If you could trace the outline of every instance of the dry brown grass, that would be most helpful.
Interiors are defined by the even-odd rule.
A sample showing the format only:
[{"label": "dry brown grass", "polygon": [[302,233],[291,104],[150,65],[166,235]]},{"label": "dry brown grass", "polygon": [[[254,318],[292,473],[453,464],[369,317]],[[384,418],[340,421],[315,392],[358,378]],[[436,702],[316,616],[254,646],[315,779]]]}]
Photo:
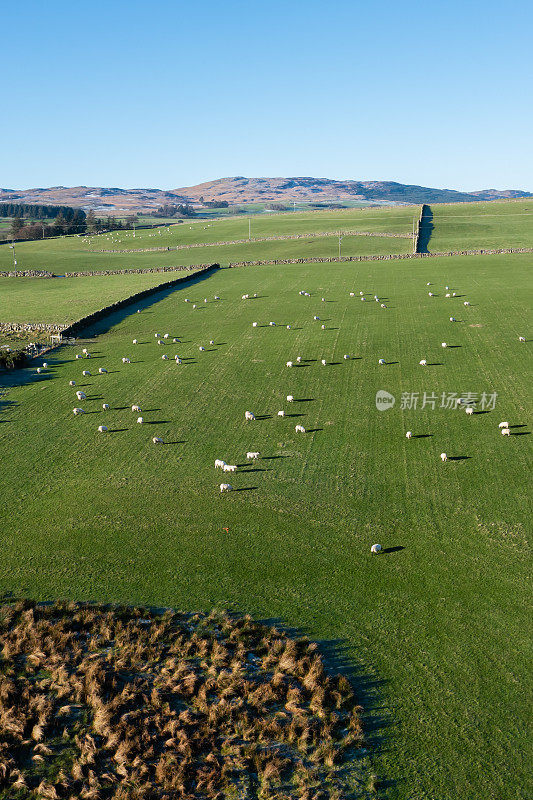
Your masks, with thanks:
[{"label": "dry brown grass", "polygon": [[170,612],[156,613],[146,609],[59,603],[47,605],[23,601],[0,606],[0,799],[171,800],[258,798],[262,800],[355,796],[344,785],[347,760],[362,743],[361,721],[351,686],[343,676],[328,676],[316,645],[244,617],[238,618],[222,613],[188,615]]}]

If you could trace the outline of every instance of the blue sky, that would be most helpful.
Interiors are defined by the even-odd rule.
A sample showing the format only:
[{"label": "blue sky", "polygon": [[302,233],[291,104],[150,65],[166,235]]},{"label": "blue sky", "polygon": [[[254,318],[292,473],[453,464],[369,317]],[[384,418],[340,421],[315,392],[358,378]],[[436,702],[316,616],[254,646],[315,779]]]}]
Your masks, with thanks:
[{"label": "blue sky", "polygon": [[463,190],[487,188],[520,188],[533,191],[532,129],[533,125],[531,37],[533,26],[533,5],[529,2],[481,0],[423,2],[319,0],[251,2],[210,0],[194,3],[137,0],[82,3],[31,2],[5,4],[2,13],[2,71],[0,143],[0,186],[14,188],[57,185],[89,185],[175,188],[225,176],[303,176],[396,181]]}]

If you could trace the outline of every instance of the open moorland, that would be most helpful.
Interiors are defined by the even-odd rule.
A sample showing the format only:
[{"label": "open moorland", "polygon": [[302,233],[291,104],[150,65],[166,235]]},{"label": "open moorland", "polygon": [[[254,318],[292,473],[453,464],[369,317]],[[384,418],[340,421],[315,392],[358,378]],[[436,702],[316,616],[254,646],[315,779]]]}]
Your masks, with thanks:
[{"label": "open moorland", "polygon": [[[0,587],[18,596],[145,604],[203,611],[221,606],[280,621],[324,643],[346,664],[364,713],[373,771],[381,778],[381,797],[423,800],[516,800],[527,796],[529,753],[524,688],[528,680],[529,525],[528,478],[531,461],[531,332],[526,326],[532,297],[531,254],[433,258],[427,260],[286,265],[222,269],[195,286],[142,302],[139,315],[125,308],[87,330],[85,339],[48,354],[48,368],[38,375],[34,367],[8,376],[0,403],[3,552]],[[99,236],[75,258],[89,270]],[[379,390],[395,396],[394,406],[380,412],[375,405]],[[455,401],[467,393],[477,401],[470,416]],[[237,467],[227,475],[214,468],[215,458]],[[209,228],[201,233],[221,242],[229,235]],[[370,241],[411,245],[410,240],[368,237]],[[224,262],[218,248],[206,248],[212,261]],[[405,233],[412,229],[412,208],[401,224]],[[507,420],[510,435],[502,437],[498,424]],[[299,255],[306,255],[304,240],[295,240]],[[378,556],[369,552],[376,541],[384,548]],[[454,247],[471,246],[465,235]],[[91,359],[75,359],[86,348]],[[219,491],[227,481],[234,491]]]}]

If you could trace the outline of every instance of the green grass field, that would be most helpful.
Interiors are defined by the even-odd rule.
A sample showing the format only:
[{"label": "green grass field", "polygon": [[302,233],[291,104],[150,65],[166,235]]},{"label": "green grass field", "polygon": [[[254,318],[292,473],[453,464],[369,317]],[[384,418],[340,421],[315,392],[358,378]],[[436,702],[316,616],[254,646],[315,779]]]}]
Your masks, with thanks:
[{"label": "green grass field", "polygon": [[[67,598],[144,603],[192,610],[225,606],[280,620],[336,647],[339,658],[348,663],[365,704],[374,770],[384,782],[383,796],[405,800],[516,800],[527,797],[529,757],[525,690],[528,681],[529,509],[527,491],[531,452],[531,337],[527,324],[532,292],[529,255],[225,269],[195,285],[144,305],[142,314],[118,313],[92,330],[93,339],[49,356],[50,371],[38,377],[33,368],[7,377],[11,387],[0,401],[2,590],[42,599]],[[496,410],[472,415],[440,408],[441,394],[497,392]],[[228,477],[213,469],[214,458],[243,466],[247,450],[259,450],[263,458]],[[436,409],[401,409],[401,395],[436,395]],[[383,388],[397,397],[393,410],[377,412],[374,395]],[[155,331],[183,339],[181,343],[156,346]],[[73,378],[89,397],[80,404],[68,382]],[[135,402],[142,406],[145,424],[138,425],[129,407]],[[89,362],[73,360],[84,345],[95,355]],[[217,485],[226,479],[239,491],[221,495]],[[514,426],[510,438],[499,435],[501,419]],[[379,541],[388,552],[371,557],[372,543]],[[303,365],[289,369],[284,364],[300,355]],[[71,411],[79,404],[90,413],[78,418]],[[254,411],[257,421],[245,424],[244,410]],[[445,300],[445,283],[459,296]],[[242,302],[241,294],[256,292],[259,298]],[[384,310],[372,298],[375,292],[388,305]],[[153,435],[165,438],[162,447],[151,444]],[[365,291],[368,303],[348,295]],[[109,425],[109,434],[96,433],[100,424]],[[90,368],[94,377],[83,379],[82,368]],[[294,433],[297,422],[305,426],[306,434]],[[180,367],[171,358],[176,352],[184,359]],[[428,298],[428,280],[436,296]],[[102,365],[109,374],[94,375]]]},{"label": "green grass field", "polygon": [[[413,215],[417,215],[417,207],[402,207],[299,214],[278,214],[252,219],[252,241],[246,244],[163,252],[102,253],[102,249],[119,250],[159,247],[174,247],[179,244],[202,243],[247,239],[249,230],[248,218],[221,219],[210,222],[204,220],[152,230],[139,230],[133,237],[133,232],[117,232],[113,234],[88,237],[72,236],[33,242],[24,242],[16,245],[17,270],[44,269],[60,275],[64,272],[134,268],[169,265],[189,265],[218,262],[225,266],[231,261],[293,258],[303,256],[332,257],[338,255],[338,241],[336,237],[318,237],[307,240],[286,240],[254,243],[253,238],[301,233],[320,233],[339,230],[358,230],[382,232],[411,233]],[[355,236],[345,236],[342,241],[342,255],[384,254],[410,252],[412,248],[411,239]],[[0,271],[13,270],[13,251],[4,244],[0,249]]]},{"label": "green grass field", "polygon": [[0,284],[0,321],[24,323],[53,323],[64,324],[72,322],[97,310],[136,293],[181,276],[177,273],[153,273],[65,279],[3,278]]},{"label": "green grass field", "polygon": [[434,228],[430,239],[429,250],[435,252],[462,249],[509,248],[533,247],[533,200],[524,201],[472,203],[452,205],[431,205]]}]

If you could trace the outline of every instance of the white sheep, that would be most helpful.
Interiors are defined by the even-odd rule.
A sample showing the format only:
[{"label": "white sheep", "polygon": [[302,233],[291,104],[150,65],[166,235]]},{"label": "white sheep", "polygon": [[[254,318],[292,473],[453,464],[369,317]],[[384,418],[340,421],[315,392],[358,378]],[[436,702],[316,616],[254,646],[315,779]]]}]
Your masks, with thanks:
[{"label": "white sheep", "polygon": [[100,367],[99,370],[99,374],[107,374],[107,369],[103,368],[105,367]]},{"label": "white sheep", "polygon": [[77,415],[85,413],[83,409],[75,407],[73,410],[74,415]]},{"label": "white sheep", "polygon": [[215,469],[221,468],[221,469],[225,466],[225,462],[224,461],[220,459],[216,459],[214,463]]},{"label": "white sheep", "polygon": [[382,551],[382,546],[379,544],[373,544],[370,549],[371,553],[376,554]]},{"label": "white sheep", "polygon": [[138,340],[137,339],[133,339],[132,342],[132,344],[136,345],[138,342]]},{"label": "white sheep", "polygon": [[451,296],[450,293],[446,293],[445,297],[448,298]]},{"label": "white sheep", "polygon": [[46,370],[48,368],[48,364],[47,362],[43,362],[42,367],[42,368]]},{"label": "white sheep", "polygon": [[441,453],[440,455],[441,461],[446,462],[448,459],[447,454],[445,453]]},{"label": "white sheep", "polygon": [[85,369],[82,373],[83,376],[86,377],[90,377],[91,375],[90,371],[86,370]]},{"label": "white sheep", "polygon": [[325,366],[326,364],[327,366],[327,363],[326,359],[322,359],[321,362],[321,364]]},{"label": "white sheep", "polygon": [[431,282],[427,282],[427,284],[425,285],[430,286],[431,284]]},{"label": "white sheep", "polygon": [[161,360],[168,360],[168,356],[167,354],[163,354],[161,358],[163,359]]},{"label": "white sheep", "polygon": [[320,319],[318,315],[317,317],[316,315],[312,318],[316,321],[318,321]]},{"label": "white sheep", "polygon": [[41,366],[40,368],[39,366],[36,370],[37,373],[40,374],[41,374],[42,370]]},{"label": "white sheep", "polygon": [[322,330],[325,330],[326,328],[325,324],[322,324],[321,327]]},{"label": "white sheep", "polygon": [[250,452],[247,452],[246,455],[247,460],[255,460],[259,458],[260,454],[258,451],[254,451]]},{"label": "white sheep", "polygon": [[290,324],[285,327],[289,330],[291,329],[291,325]]},{"label": "white sheep", "polygon": [[163,444],[163,439],[160,437],[155,436],[152,438],[152,442],[155,444]]},{"label": "white sheep", "polygon": [[192,308],[195,309],[196,309],[197,305],[196,307],[196,304],[193,304]]},{"label": "white sheep", "polygon": [[131,411],[135,413],[139,413],[142,411],[141,407],[137,404],[133,404],[131,407]]},{"label": "white sheep", "polygon": [[98,432],[107,432],[108,430],[107,426],[103,425],[100,425],[98,428]]},{"label": "white sheep", "polygon": [[168,339],[169,337],[169,333],[165,333],[163,337],[164,339]]},{"label": "white sheep", "polygon": [[501,430],[501,434],[506,436],[510,436],[511,434],[511,432],[509,428],[502,428]]},{"label": "white sheep", "polygon": [[257,327],[258,323],[257,322],[253,322],[252,325],[252,327],[255,327],[253,328]]},{"label": "white sheep", "polygon": [[426,366],[427,366],[427,360],[425,359],[423,359],[419,361],[419,365]]},{"label": "white sheep", "polygon": [[73,380],[72,380],[68,382],[70,386],[75,386],[76,384],[77,383]]},{"label": "white sheep", "polygon": [[157,339],[159,339],[161,335],[160,333],[155,333],[154,336]]},{"label": "white sheep", "polygon": [[434,295],[432,292],[428,292],[428,296],[431,297],[435,296]]},{"label": "white sheep", "polygon": [[364,293],[361,291],[359,292],[360,296],[363,296]]},{"label": "white sheep", "polygon": [[253,413],[249,411],[245,411],[245,420],[249,420],[251,421],[255,420],[255,416]]},{"label": "white sheep", "polygon": [[465,413],[468,415],[472,415],[474,412],[474,408],[469,406],[465,409]]},{"label": "white sheep", "polygon": [[77,391],[76,394],[77,399],[80,400],[84,400],[86,399],[86,395],[85,393],[81,391]]},{"label": "white sheep", "polygon": [[274,327],[276,325],[275,322],[271,322],[273,321],[269,322],[269,326]]},{"label": "white sheep", "polygon": [[226,483],[221,483],[220,486],[220,492],[224,492],[233,490],[233,488],[230,484]]},{"label": "white sheep", "polygon": [[355,295],[355,293],[354,292],[350,292],[349,296],[352,297],[356,296]]},{"label": "white sheep", "polygon": [[466,306],[470,306],[470,302],[468,301],[464,301],[463,305]]},{"label": "white sheep", "polygon": [[205,347],[201,346],[199,347],[199,351],[203,352],[204,350],[205,352]]},{"label": "white sheep", "polygon": [[138,416],[136,422],[139,424],[143,424],[144,422],[144,420],[142,416]]},{"label": "white sheep", "polygon": [[303,357],[299,356],[298,355],[296,359],[297,363],[301,363],[302,359],[302,358]]},{"label": "white sheep", "polygon": [[407,431],[406,434],[406,438],[408,439],[412,438],[412,433],[411,431]]},{"label": "white sheep", "polygon": [[190,301],[187,297],[184,301],[184,302],[189,303]]},{"label": "white sheep", "polygon": [[82,351],[83,354],[87,354],[88,353],[88,349],[87,348],[83,348]]},{"label": "white sheep", "polygon": [[504,422],[499,423],[499,428],[508,428],[509,426],[509,422],[504,421]]},{"label": "white sheep", "polygon": [[452,297],[456,297],[456,292],[453,292],[452,295]]},{"label": "white sheep", "polygon": [[279,417],[283,417],[285,416],[285,412],[282,410],[281,410],[277,412],[277,416]]},{"label": "white sheep", "polygon": [[233,473],[237,471],[237,466],[235,465],[224,464],[223,469],[224,472],[229,472]]},{"label": "white sheep", "polygon": [[214,345],[215,344],[214,340],[210,340],[209,343],[210,345]]},{"label": "white sheep", "polygon": [[344,360],[348,360],[350,359],[350,355],[348,354],[344,354],[343,357]]},{"label": "white sheep", "polygon": [[449,286],[445,286],[445,290],[449,290],[450,287]]},{"label": "white sheep", "polygon": [[293,362],[291,361],[287,361],[286,364],[287,367],[291,367],[293,366]]},{"label": "white sheep", "polygon": [[288,403],[289,402],[293,402],[294,400],[294,399],[293,395],[287,395],[286,399]]},{"label": "white sheep", "polygon": [[518,338],[520,342],[526,342],[526,340],[524,336],[519,336]]},{"label": "white sheep", "polygon": [[385,309],[388,307],[383,303],[381,303],[381,308]]},{"label": "white sheep", "polygon": [[378,361],[378,364],[381,365],[385,365],[385,363],[386,363],[384,359],[380,358]]},{"label": "white sheep", "polygon": [[446,342],[442,342],[441,345],[442,348],[446,348],[447,347],[447,343]]},{"label": "white sheep", "polygon": [[127,357],[122,357],[122,364],[131,363],[129,358]]},{"label": "white sheep", "polygon": [[178,338],[173,338],[173,343],[180,343],[180,339]]},{"label": "white sheep", "polygon": [[111,409],[110,408],[109,404],[105,403],[103,403],[102,406],[103,410],[107,411],[107,410]]},{"label": "white sheep", "polygon": [[361,299],[361,301],[365,302],[365,297],[363,296],[359,299]]},{"label": "white sheep", "polygon": [[456,319],[454,317],[450,317],[449,320],[451,322],[456,322]]},{"label": "white sheep", "polygon": [[176,355],[174,359],[176,363],[177,364],[179,365],[182,364],[182,359],[177,356]]},{"label": "white sheep", "polygon": [[214,298],[214,300],[220,300],[220,297],[215,295]]},{"label": "white sheep", "polygon": [[76,354],[75,357],[77,359],[81,359],[82,357],[82,355],[80,354]]},{"label": "white sheep", "polygon": [[305,433],[305,429],[302,425],[298,424],[295,427],[295,431]]},{"label": "white sheep", "polygon": [[157,344],[159,345],[163,345],[163,341],[160,339],[158,339]]}]

